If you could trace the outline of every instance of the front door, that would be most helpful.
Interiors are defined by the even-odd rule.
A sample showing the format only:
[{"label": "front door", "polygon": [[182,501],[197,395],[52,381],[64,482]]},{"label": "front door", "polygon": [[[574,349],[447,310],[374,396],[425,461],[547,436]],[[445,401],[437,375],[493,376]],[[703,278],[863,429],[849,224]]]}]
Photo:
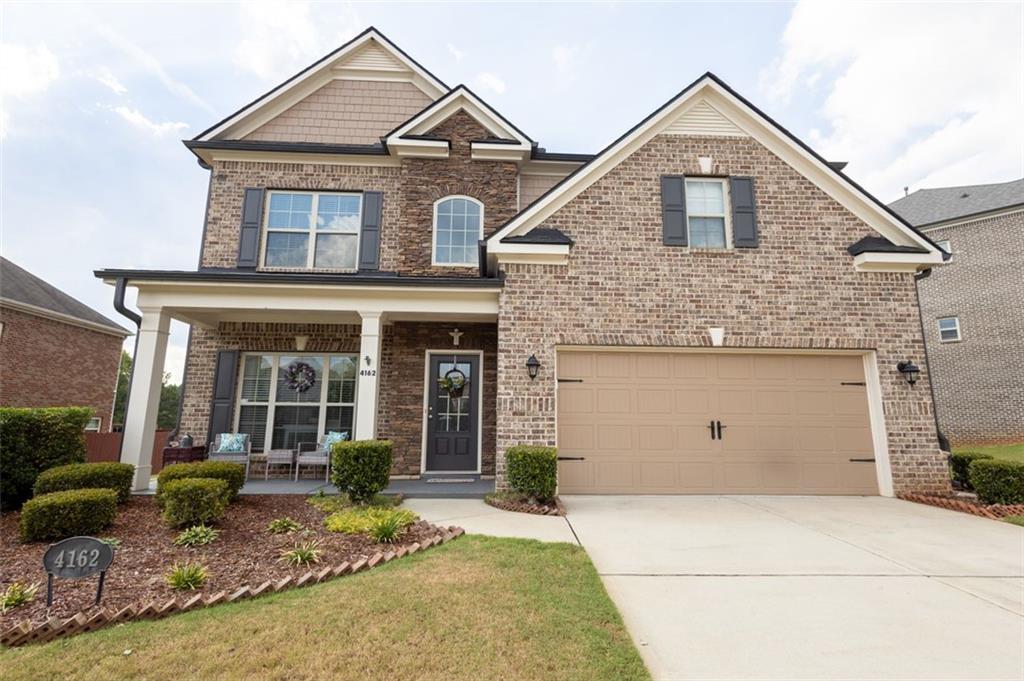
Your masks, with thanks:
[{"label": "front door", "polygon": [[480,388],[479,355],[428,354],[429,369],[428,378],[426,461],[426,472],[470,472],[478,470],[478,447],[479,435],[478,392]]}]

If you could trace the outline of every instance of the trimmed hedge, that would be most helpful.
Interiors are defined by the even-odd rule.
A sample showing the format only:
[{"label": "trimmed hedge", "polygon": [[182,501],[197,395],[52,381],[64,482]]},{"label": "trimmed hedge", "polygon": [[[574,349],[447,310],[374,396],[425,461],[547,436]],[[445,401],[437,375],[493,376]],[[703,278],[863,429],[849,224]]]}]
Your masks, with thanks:
[{"label": "trimmed hedge", "polygon": [[18,509],[23,502],[31,497],[36,479],[43,470],[64,464],[84,462],[86,453],[84,430],[93,413],[91,409],[76,407],[52,408],[0,408],[0,470],[4,471],[0,479],[0,510]]},{"label": "trimmed hedge", "polygon": [[124,464],[113,462],[101,462],[99,463],[89,463],[69,464],[52,468],[44,471],[38,477],[34,486],[34,494],[38,496],[43,494],[74,489],[101,488],[112,489],[117,493],[119,504],[127,501],[130,497],[134,467],[130,464]]},{"label": "trimmed hedge", "polygon": [[557,487],[557,449],[553,447],[520,445],[509,448],[506,454],[507,475],[510,487],[515,491],[543,503],[554,499]]},{"label": "trimmed hedge", "polygon": [[1020,462],[995,459],[977,459],[969,464],[969,481],[982,502],[990,504],[1024,504],[1024,462]]},{"label": "trimmed hedge", "polygon": [[171,527],[181,527],[212,523],[222,516],[228,504],[230,488],[225,480],[217,478],[184,478],[167,482],[163,491],[163,518]]},{"label": "trimmed hedge", "polygon": [[228,502],[236,501],[240,489],[245,485],[245,468],[244,464],[218,461],[204,461],[199,462],[172,464],[162,469],[158,476],[156,502],[162,506],[165,486],[172,481],[190,478],[210,478],[223,480],[227,484],[229,492]]},{"label": "trimmed hedge", "polygon": [[26,541],[57,540],[79,535],[93,535],[105,530],[113,523],[116,514],[117,493],[110,489],[76,489],[43,494],[25,502],[21,510],[20,529],[22,539]]},{"label": "trimmed hedge", "polygon": [[969,478],[969,466],[974,460],[989,459],[994,458],[990,455],[982,452],[972,451],[961,451],[950,454],[950,465],[952,480],[959,483],[965,489],[971,489]]},{"label": "trimmed hedge", "polygon": [[332,450],[332,481],[342,493],[347,493],[351,501],[356,504],[364,504],[370,502],[374,496],[387,487],[392,464],[392,442],[384,440],[364,440],[360,441],[342,441],[334,444]]}]

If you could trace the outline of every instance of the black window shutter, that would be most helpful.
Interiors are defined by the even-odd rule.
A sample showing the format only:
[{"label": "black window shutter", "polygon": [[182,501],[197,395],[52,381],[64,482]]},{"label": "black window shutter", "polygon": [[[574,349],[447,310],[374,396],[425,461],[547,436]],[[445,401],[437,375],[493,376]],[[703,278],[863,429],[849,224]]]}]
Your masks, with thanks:
[{"label": "black window shutter", "polygon": [[360,245],[359,264],[359,270],[379,270],[380,235],[382,219],[383,192],[368,191],[363,194],[362,220]]},{"label": "black window shutter", "polygon": [[209,431],[207,437],[207,442],[212,442],[217,434],[232,432],[233,424],[233,402],[239,353],[236,349],[218,351],[215,369],[215,379],[210,411]]},{"label": "black window shutter", "polygon": [[260,231],[264,191],[262,188],[245,188],[244,195],[237,264],[237,268],[256,268],[258,264],[259,254]]},{"label": "black window shutter", "polygon": [[663,221],[663,241],[664,245],[686,246],[688,242],[685,196],[685,177],[680,175],[666,175],[661,177],[662,223]]},{"label": "black window shutter", "polygon": [[730,188],[732,207],[732,219],[733,245],[738,248],[755,248],[759,246],[753,178],[747,177],[730,177]]}]

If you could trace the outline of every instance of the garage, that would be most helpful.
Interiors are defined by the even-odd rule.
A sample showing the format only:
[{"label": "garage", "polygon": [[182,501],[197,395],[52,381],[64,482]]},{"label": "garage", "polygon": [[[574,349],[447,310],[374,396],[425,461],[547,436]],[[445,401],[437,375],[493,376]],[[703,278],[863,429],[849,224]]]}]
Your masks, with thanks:
[{"label": "garage", "polygon": [[613,351],[576,349],[558,351],[557,434],[559,453],[559,488],[561,494],[830,494],[875,495],[879,492],[862,355],[647,351]]}]

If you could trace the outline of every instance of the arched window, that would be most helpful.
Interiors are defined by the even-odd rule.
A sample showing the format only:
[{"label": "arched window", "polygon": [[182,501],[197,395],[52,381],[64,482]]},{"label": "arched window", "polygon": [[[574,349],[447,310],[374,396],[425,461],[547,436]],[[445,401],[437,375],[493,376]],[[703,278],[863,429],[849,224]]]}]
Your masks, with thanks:
[{"label": "arched window", "polygon": [[434,203],[433,265],[446,266],[478,266],[478,241],[483,237],[483,204],[475,199],[465,196],[448,196]]}]

